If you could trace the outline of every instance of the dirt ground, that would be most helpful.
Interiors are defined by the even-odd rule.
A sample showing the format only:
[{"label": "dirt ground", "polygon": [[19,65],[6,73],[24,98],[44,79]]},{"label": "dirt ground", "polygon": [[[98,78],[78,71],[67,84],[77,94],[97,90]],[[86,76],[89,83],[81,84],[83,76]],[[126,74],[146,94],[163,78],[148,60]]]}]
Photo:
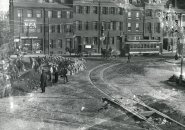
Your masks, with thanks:
[{"label": "dirt ground", "polygon": [[23,96],[14,96],[7,98],[0,99],[0,130],[87,130],[85,129],[94,130],[140,130],[144,130],[140,127],[131,119],[124,113],[112,107],[106,110],[100,111],[99,110],[102,106],[101,98],[102,94],[95,90],[89,82],[87,77],[88,75],[88,70],[100,64],[105,63],[104,61],[95,59],[90,59],[92,60],[87,62],[87,70],[85,71],[69,77],[69,83],[65,84],[63,83],[63,79],[60,79],[58,84],[53,85],[46,88],[46,93],[42,94],[40,89],[31,93],[29,93]]},{"label": "dirt ground", "polygon": [[179,65],[174,64],[165,62],[134,62],[134,61],[128,64],[124,63],[120,65],[108,70],[104,73],[104,77],[109,84],[113,87],[117,89],[120,93],[127,95],[127,96],[132,98],[136,96],[137,97],[141,100],[147,104],[160,111],[166,114],[180,122],[184,124],[185,124],[185,88],[182,86],[180,87],[175,84],[170,84],[172,83],[167,82],[168,78],[172,76],[174,74],[179,74],[180,70]]}]

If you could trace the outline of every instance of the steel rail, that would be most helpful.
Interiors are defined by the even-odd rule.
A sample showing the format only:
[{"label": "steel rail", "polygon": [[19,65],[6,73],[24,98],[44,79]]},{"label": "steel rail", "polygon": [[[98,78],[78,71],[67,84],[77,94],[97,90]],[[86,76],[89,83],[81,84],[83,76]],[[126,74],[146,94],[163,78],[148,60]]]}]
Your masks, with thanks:
[{"label": "steel rail", "polygon": [[[140,105],[147,108],[151,111],[152,111],[161,116],[171,121],[172,122],[173,122],[179,125],[184,128],[185,128],[185,125],[175,120],[163,113],[147,105],[142,102],[140,102],[136,100],[129,98],[129,99],[134,101]],[[125,107],[122,103],[121,105],[121,101],[118,100],[120,99],[117,99],[107,94],[107,93],[100,89],[91,81],[91,84],[95,87],[102,93],[109,97],[111,101],[112,101],[118,105],[123,106],[121,107]],[[110,66],[106,68],[105,68],[100,72],[101,80],[104,81],[103,76],[103,72],[108,69],[117,65],[119,64],[115,64]],[[91,72],[98,68],[98,65],[97,67],[93,68],[90,73],[93,73]],[[132,110],[130,111],[133,115],[135,113],[132,113]],[[127,108],[128,109],[127,111],[131,110]],[[90,76],[89,74],[89,78],[90,80]],[[106,83],[105,83],[105,84],[109,85]],[[99,68],[100,67],[102,66],[99,66]],[[138,115],[140,115],[139,113]],[[137,112],[136,113],[137,115]]]},{"label": "steel rail", "polygon": [[[89,71],[89,76],[88,74],[89,81],[92,85],[92,86],[98,90],[104,95],[106,95],[109,99],[109,100],[113,102],[122,108],[131,113],[140,119],[144,120],[145,121],[152,126],[157,130],[163,130],[151,122],[147,120],[147,118],[136,111],[130,110],[132,109],[126,108],[123,104],[122,105],[120,101],[113,97],[108,94],[101,89],[97,87],[98,86],[94,83],[93,82],[90,77],[91,73],[97,69],[103,66],[107,65],[108,64],[104,64],[97,66]],[[113,65],[107,67],[106,69],[108,69],[115,66],[119,64],[118,62],[117,64],[113,64]]]}]

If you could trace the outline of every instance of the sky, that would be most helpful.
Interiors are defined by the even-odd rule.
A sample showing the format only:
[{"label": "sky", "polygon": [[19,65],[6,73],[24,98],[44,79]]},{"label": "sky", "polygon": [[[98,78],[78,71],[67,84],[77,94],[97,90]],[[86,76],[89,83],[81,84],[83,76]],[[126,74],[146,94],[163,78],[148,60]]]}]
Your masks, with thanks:
[{"label": "sky", "polygon": [[8,11],[9,7],[9,0],[0,0],[0,11]]}]

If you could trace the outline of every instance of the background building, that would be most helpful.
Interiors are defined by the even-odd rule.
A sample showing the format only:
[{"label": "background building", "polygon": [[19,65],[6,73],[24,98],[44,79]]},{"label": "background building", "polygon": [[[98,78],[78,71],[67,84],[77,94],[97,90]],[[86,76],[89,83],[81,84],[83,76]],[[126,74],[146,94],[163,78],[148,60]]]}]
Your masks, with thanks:
[{"label": "background building", "polygon": [[[110,48],[118,50],[122,48],[126,27],[125,15],[125,11],[124,8],[118,6],[115,2],[110,0],[92,1],[87,1],[75,0],[73,8],[74,8],[74,13],[73,17],[74,25],[74,30],[75,38],[74,36],[75,47],[79,50],[85,49],[85,45],[92,45],[95,51],[96,51],[97,53],[100,48],[106,49],[104,48]],[[100,38],[103,41],[99,41]]]},{"label": "background building", "polygon": [[72,8],[68,6],[67,5],[72,5],[67,3],[65,7],[65,3],[66,4],[64,0],[56,0],[58,1],[50,0],[44,0],[46,1],[38,0],[10,0],[10,18],[11,32],[13,32],[14,38],[14,42],[16,43],[17,47],[21,46],[20,48],[24,51],[32,53],[37,53],[38,51],[42,51],[42,53],[48,53],[53,54],[55,53],[60,54],[65,52],[67,48],[71,46],[72,42],[73,33],[72,28]]}]

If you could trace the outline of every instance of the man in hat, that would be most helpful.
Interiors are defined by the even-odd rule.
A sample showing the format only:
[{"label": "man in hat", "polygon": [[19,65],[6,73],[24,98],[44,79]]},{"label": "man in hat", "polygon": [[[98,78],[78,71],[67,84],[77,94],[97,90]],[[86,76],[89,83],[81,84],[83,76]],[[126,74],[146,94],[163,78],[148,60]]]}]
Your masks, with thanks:
[{"label": "man in hat", "polygon": [[45,89],[47,80],[47,76],[44,70],[45,69],[42,69],[42,73],[40,79],[41,84],[40,85],[42,92],[43,94],[45,91]]}]

